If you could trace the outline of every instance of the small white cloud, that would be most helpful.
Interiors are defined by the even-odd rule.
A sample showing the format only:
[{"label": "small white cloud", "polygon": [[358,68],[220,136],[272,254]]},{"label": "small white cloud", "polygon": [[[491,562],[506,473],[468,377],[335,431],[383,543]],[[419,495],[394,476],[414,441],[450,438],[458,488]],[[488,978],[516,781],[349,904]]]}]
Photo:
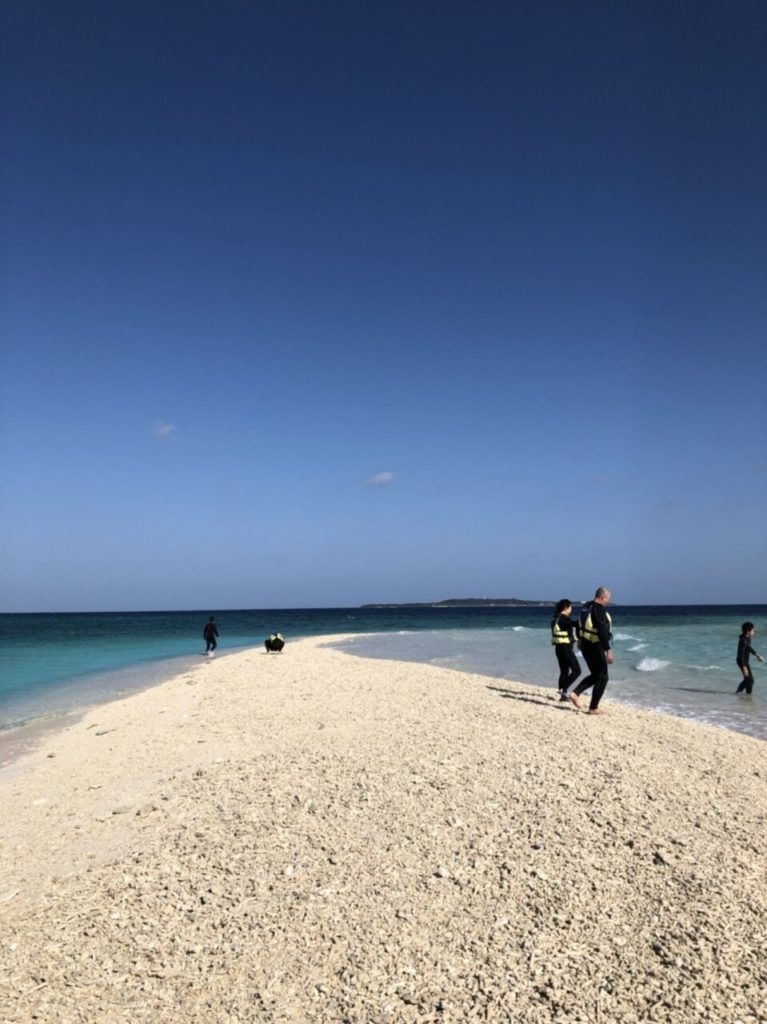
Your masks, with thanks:
[{"label": "small white cloud", "polygon": [[173,437],[176,433],[176,426],[164,420],[158,420],[152,425],[151,432],[152,436],[158,440],[167,440]]},{"label": "small white cloud", "polygon": [[366,482],[368,486],[381,486],[390,484],[394,478],[394,473],[387,471],[385,472],[377,473],[370,477]]}]

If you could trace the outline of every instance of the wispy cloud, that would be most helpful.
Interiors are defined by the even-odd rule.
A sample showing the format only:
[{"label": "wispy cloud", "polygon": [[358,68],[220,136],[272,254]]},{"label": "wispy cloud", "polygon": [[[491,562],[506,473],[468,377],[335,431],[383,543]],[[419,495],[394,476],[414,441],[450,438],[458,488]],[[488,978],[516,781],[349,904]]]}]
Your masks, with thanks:
[{"label": "wispy cloud", "polygon": [[366,482],[367,486],[381,486],[390,484],[394,478],[394,473],[387,471],[372,475]]},{"label": "wispy cloud", "polygon": [[176,434],[177,430],[176,426],[164,420],[156,420],[152,425],[150,431],[151,435],[157,440],[164,441],[174,438]]}]

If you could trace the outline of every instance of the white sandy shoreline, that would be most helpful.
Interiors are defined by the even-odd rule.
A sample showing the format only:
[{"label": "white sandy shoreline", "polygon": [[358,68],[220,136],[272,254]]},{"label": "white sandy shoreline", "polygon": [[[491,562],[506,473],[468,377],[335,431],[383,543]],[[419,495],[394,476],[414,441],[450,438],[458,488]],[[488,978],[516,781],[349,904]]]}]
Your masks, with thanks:
[{"label": "white sandy shoreline", "polygon": [[[186,654],[115,668],[96,671],[58,681],[52,695],[46,695],[46,705],[55,701],[55,706],[43,710],[32,705],[16,709],[17,717],[0,721],[0,767],[34,745],[40,737],[64,728],[71,720],[76,719],[96,707],[105,705],[162,684],[198,666],[203,656]],[[227,653],[241,653],[247,648],[239,648]]]},{"label": "white sandy shoreline", "polygon": [[464,1021],[764,1021],[765,865],[767,747],[744,735],[611,705],[601,720],[556,705],[549,691],[423,665],[353,658],[327,646],[337,636],[293,642],[280,657],[256,649],[213,659],[163,684],[88,712],[1,771],[0,918],[3,922],[0,1017],[9,1021]]}]

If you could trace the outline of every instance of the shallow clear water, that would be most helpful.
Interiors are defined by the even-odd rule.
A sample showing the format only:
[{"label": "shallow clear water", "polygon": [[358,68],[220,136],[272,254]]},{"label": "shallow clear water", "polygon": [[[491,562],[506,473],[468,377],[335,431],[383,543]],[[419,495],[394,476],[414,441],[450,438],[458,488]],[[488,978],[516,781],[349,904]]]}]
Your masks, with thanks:
[{"label": "shallow clear water", "polygon": [[[614,662],[603,702],[611,701],[698,720],[767,739],[767,669],[751,658],[756,682],[752,696],[734,695],[741,676],[734,660],[742,618],[730,616],[684,617],[685,621],[661,617],[630,616],[627,609],[625,618],[614,612]],[[496,629],[431,631],[356,638],[340,645],[345,650],[362,656],[422,662],[468,672],[556,688],[558,668],[546,625],[529,626],[511,625]],[[767,625],[762,614],[763,634],[767,640]],[[755,635],[754,648],[761,652],[759,638]]]},{"label": "shallow clear water", "polygon": [[[204,649],[200,632],[209,614],[205,612],[0,615],[0,729],[102,701],[161,681],[199,661]],[[500,678],[554,686],[557,672],[548,629],[550,607],[410,608],[372,607],[341,609],[215,611],[221,635],[218,655],[262,643],[271,632],[280,631],[289,641],[302,636],[347,633],[366,634],[342,645],[349,652],[374,657],[419,661]],[[741,622],[749,618],[758,626],[753,646],[767,655],[767,606],[719,607],[619,607],[613,607],[615,661],[605,699],[698,719],[767,739],[767,670],[752,659],[757,684],[751,698],[733,696],[739,679],[734,657]]]}]

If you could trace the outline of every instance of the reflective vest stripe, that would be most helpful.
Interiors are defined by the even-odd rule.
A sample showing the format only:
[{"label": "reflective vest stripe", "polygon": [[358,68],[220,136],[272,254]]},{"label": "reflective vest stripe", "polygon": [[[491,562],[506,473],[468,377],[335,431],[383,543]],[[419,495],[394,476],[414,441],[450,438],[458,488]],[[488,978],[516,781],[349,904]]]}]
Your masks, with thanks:
[{"label": "reflective vest stripe", "polygon": [[567,644],[571,643],[570,635],[567,630],[563,629],[559,624],[558,618],[552,625],[552,644]]},{"label": "reflective vest stripe", "polygon": [[[591,612],[590,612],[581,627],[581,639],[594,644],[600,643],[599,635],[594,625]],[[605,613],[609,626],[611,627],[611,615],[607,612]]]}]

